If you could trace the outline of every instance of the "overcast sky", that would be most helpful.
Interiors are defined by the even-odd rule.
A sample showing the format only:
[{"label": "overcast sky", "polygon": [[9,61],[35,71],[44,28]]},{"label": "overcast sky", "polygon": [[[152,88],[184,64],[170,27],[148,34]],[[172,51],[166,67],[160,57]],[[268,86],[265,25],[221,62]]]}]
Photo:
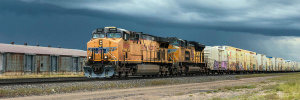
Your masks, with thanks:
[{"label": "overcast sky", "polygon": [[90,39],[92,31],[96,28],[107,26],[114,26],[134,31],[143,32],[159,36],[172,37],[176,36],[183,39],[197,41],[207,45],[228,45],[253,51],[275,57],[281,57],[292,60],[300,61],[300,0],[208,0],[0,0],[0,43],[9,43],[13,41],[20,45],[26,42],[30,45],[34,45],[39,44],[43,46],[50,45],[56,47],[60,46],[65,48],[86,49],[86,42]]}]

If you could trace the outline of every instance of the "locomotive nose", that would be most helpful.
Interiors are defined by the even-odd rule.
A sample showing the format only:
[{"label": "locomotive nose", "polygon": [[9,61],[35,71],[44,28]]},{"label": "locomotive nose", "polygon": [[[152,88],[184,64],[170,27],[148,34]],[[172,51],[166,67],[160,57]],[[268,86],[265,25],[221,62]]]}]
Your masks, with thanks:
[{"label": "locomotive nose", "polygon": [[95,39],[89,42],[88,45],[89,49],[88,47],[88,54],[89,52],[88,59],[91,61],[106,61],[115,60],[118,55],[118,52],[116,52],[118,44],[119,43],[117,39],[112,39],[106,38],[104,39]]}]

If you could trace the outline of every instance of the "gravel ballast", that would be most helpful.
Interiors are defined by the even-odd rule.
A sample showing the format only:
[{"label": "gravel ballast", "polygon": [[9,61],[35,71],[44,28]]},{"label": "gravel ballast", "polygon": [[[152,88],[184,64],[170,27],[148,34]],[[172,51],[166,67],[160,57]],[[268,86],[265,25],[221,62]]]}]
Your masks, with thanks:
[{"label": "gravel ballast", "polygon": [[233,75],[225,75],[223,76],[200,76],[182,77],[178,77],[158,78],[132,79],[124,80],[105,80],[93,81],[77,82],[55,83],[32,84],[14,85],[10,85],[0,86],[0,97],[13,97],[20,96],[39,95],[43,95],[61,93],[68,93],[72,92],[89,91],[101,90],[114,89],[120,89],[124,88],[141,87],[149,86],[168,85],[181,84],[190,83],[196,83],[212,81],[221,80],[234,80],[237,78]]}]

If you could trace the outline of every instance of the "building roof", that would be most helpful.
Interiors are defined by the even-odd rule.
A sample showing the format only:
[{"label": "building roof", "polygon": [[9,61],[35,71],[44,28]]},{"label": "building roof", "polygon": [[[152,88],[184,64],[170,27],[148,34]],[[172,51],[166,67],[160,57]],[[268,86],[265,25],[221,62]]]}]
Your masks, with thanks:
[{"label": "building roof", "polygon": [[61,48],[47,47],[34,46],[24,45],[8,44],[6,44],[0,43],[0,52],[3,53],[16,53],[33,54],[41,54],[52,55],[56,55],[73,56],[87,56],[86,51],[82,50],[72,49]]}]

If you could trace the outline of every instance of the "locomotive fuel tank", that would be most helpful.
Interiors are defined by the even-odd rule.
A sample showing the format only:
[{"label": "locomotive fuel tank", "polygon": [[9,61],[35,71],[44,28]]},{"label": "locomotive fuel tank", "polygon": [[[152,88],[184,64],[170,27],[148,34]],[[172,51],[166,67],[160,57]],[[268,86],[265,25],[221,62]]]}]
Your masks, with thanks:
[{"label": "locomotive fuel tank", "polygon": [[188,66],[188,69],[187,73],[197,73],[202,69],[199,67],[194,67],[190,66],[189,68]]},{"label": "locomotive fuel tank", "polygon": [[157,65],[152,65],[148,64],[150,65],[144,64],[140,64],[138,65],[137,66],[137,70],[135,71],[135,75],[157,75],[159,72],[160,67]]}]

